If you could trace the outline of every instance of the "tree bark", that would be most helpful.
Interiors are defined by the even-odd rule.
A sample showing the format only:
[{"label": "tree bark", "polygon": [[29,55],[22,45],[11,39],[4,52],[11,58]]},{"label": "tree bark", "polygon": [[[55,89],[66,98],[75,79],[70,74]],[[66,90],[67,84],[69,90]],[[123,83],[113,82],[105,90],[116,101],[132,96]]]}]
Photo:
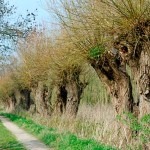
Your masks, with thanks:
[{"label": "tree bark", "polygon": [[67,92],[64,85],[58,85],[57,88],[56,98],[56,102],[54,112],[56,115],[63,115],[61,114],[65,113],[67,100]]},{"label": "tree bark", "polygon": [[27,89],[21,90],[20,94],[21,92],[21,100],[22,98],[21,102],[23,106],[23,107],[25,110],[29,110],[31,102],[30,94],[30,90]]},{"label": "tree bark", "polygon": [[[133,113],[133,102],[134,102],[132,94],[132,89],[131,80],[125,69],[125,64],[123,67],[123,65],[119,63],[119,66],[117,61],[114,61],[116,58],[113,57],[108,55],[104,56],[104,58],[100,60],[93,63],[92,64],[93,67],[97,73],[100,79],[106,86],[109,95],[110,94],[112,97],[112,102],[114,106],[116,116],[118,115],[122,117],[123,119],[127,119],[127,117],[123,115],[124,111],[126,113]],[[116,134],[122,139],[117,139],[123,141],[122,145],[123,144],[124,144],[129,141],[130,141],[132,133],[129,127],[128,127],[124,124],[120,122],[116,122]]]},{"label": "tree bark", "polygon": [[[41,81],[39,82],[38,83],[35,93],[35,100],[36,112],[43,116],[48,115],[50,115],[48,110],[49,108],[48,107],[48,103],[47,105],[48,101],[47,97],[48,95],[48,90],[45,89],[44,85]],[[50,103],[50,100],[49,101]]]},{"label": "tree bark", "polygon": [[[119,53],[121,58],[122,58],[122,62],[129,65],[132,71],[133,77],[132,77],[135,82],[136,82],[136,86],[138,93],[138,100],[136,100],[136,104],[137,103],[134,107],[134,113],[132,114],[136,114],[135,116],[140,119],[142,117],[147,114],[150,114],[150,20],[142,20],[142,21],[135,25],[135,26],[130,32],[123,34],[119,35],[117,39],[115,40],[114,44],[114,48],[117,49],[118,53]],[[136,108],[136,113],[135,111]]]},{"label": "tree bark", "polygon": [[74,118],[77,114],[78,109],[80,101],[80,95],[78,86],[75,80],[72,80],[70,81],[66,84],[67,96],[66,113],[65,111],[66,115],[66,116]]},{"label": "tree bark", "polygon": [[9,112],[13,112],[15,109],[16,102],[16,98],[15,98],[14,94],[8,98],[6,106],[6,111]]},{"label": "tree bark", "polygon": [[52,92],[52,87],[49,87],[45,86],[44,89],[43,97],[45,101],[46,106],[47,106],[48,115],[51,115],[53,110],[51,102]]},{"label": "tree bark", "polygon": [[[121,69],[120,66],[117,66],[116,62],[112,62],[112,59],[108,58],[104,58],[102,63],[102,61],[97,62],[94,64],[92,64],[93,67],[97,73],[100,79],[106,86],[107,90],[112,97],[112,102],[114,105],[116,113],[116,115],[121,114],[124,112],[132,112],[133,110],[133,101],[131,80],[129,76],[123,68],[123,65]],[[125,69],[125,66],[124,67]]]},{"label": "tree bark", "polygon": [[150,20],[146,20],[140,22],[129,32],[125,34],[122,34],[115,40],[114,45],[115,49],[117,49],[120,54],[120,58],[121,57],[123,62],[128,64],[132,70],[134,82],[135,80],[137,84],[138,93],[139,99],[138,97],[139,112],[138,114],[139,118],[140,118],[146,114],[149,114],[150,112]]},{"label": "tree bark", "polygon": [[81,93],[82,95],[83,90],[87,84],[88,83],[84,83],[84,84],[79,81],[79,74],[80,73],[76,72],[76,75],[72,74],[67,76],[66,80],[65,80],[64,84],[58,86],[57,91],[57,99],[56,103],[55,114],[63,114],[67,117],[72,117],[72,118],[76,117],[77,114],[80,101]]},{"label": "tree bark", "polygon": [[150,42],[146,42],[148,43],[145,43],[143,47],[143,52],[142,50],[139,62],[140,65],[139,70],[139,76],[138,80],[140,88],[139,87],[140,102],[139,104],[140,114],[139,116],[140,118],[146,114],[150,114]]}]

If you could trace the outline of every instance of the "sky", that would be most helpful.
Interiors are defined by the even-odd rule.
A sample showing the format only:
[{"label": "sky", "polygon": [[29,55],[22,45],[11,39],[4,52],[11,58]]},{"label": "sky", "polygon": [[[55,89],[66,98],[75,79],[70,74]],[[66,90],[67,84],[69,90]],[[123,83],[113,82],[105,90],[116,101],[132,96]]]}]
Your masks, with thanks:
[{"label": "sky", "polygon": [[15,5],[16,8],[17,6],[17,10],[16,14],[19,15],[19,14],[23,15],[27,14],[27,9],[30,12],[35,12],[36,8],[37,10],[37,23],[40,23],[38,24],[43,23],[41,24],[46,23],[50,23],[55,21],[53,21],[54,19],[46,9],[47,9],[46,6],[46,1],[44,0],[6,0],[4,1],[9,1],[10,5]]},{"label": "sky", "polygon": [[[55,24],[56,22],[54,18],[46,9],[47,9],[46,6],[46,1],[49,1],[47,0],[4,0],[5,2],[9,2],[10,7],[11,6],[13,5],[17,8],[16,11],[15,15],[12,17],[11,18],[13,19],[8,21],[16,22],[14,21],[17,19],[19,15],[21,15],[25,17],[27,14],[27,9],[29,13],[35,13],[37,8],[37,13],[36,22],[37,26],[39,24],[44,26],[45,25],[48,30],[48,31],[52,31],[52,30],[56,29],[56,25]],[[12,52],[11,55],[17,56],[16,52]]]}]

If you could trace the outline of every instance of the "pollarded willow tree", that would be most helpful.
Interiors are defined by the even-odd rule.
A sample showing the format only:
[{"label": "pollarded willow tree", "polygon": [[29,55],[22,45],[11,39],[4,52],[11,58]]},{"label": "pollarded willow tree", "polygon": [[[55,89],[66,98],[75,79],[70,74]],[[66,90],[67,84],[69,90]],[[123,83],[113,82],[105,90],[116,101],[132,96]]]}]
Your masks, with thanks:
[{"label": "pollarded willow tree", "polygon": [[[142,0],[137,1],[131,1],[118,4],[117,2],[113,2],[111,8],[115,10],[117,17],[118,22],[116,22],[116,27],[121,31],[117,33],[117,37],[114,41],[114,46],[118,51],[119,52],[122,59],[122,62],[129,65],[131,69],[138,88],[138,94],[139,98],[137,101],[139,104],[139,117],[141,117],[146,114],[150,114],[150,8],[150,1],[148,0]],[[118,19],[121,18],[120,20]]]},{"label": "pollarded willow tree", "polygon": [[52,111],[50,99],[51,99],[52,87],[47,84],[48,79],[49,77],[49,73],[51,66],[51,62],[52,60],[50,56],[51,54],[52,44],[52,40],[45,35],[44,31],[39,31],[41,32],[33,32],[23,42],[21,41],[18,48],[18,52],[20,61],[20,67],[16,73],[16,78],[21,86],[20,89],[24,89],[23,90],[27,89],[30,91],[31,95],[32,102],[35,108],[35,111],[41,115],[50,115]]},{"label": "pollarded willow tree", "polygon": [[51,60],[52,59],[53,60],[51,64],[51,68],[49,76],[51,79],[51,84],[53,84],[58,87],[57,88],[57,94],[56,109],[56,113],[64,114],[66,116],[71,117],[75,117],[77,114],[78,109],[82,93],[87,84],[87,83],[81,81],[80,76],[84,72],[83,65],[85,64],[85,60],[83,54],[78,51],[70,39],[65,32],[64,33],[62,29],[62,32],[55,40],[54,46],[52,50]]}]

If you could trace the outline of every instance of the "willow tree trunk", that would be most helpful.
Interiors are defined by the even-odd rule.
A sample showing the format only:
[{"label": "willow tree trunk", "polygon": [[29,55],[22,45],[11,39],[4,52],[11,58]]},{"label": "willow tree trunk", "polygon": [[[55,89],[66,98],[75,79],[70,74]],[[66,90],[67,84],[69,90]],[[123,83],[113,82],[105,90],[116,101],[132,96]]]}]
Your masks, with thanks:
[{"label": "willow tree trunk", "polygon": [[66,84],[67,96],[66,113],[65,111],[66,115],[66,116],[74,118],[77,114],[80,101],[80,89],[77,84],[75,80],[72,80],[70,81]]},{"label": "willow tree trunk", "polygon": [[25,89],[20,92],[21,94],[20,106],[21,104],[22,106],[25,110],[29,110],[31,102],[30,93],[31,91],[27,89]]},{"label": "willow tree trunk", "polygon": [[6,105],[6,111],[9,112],[13,112],[15,110],[16,100],[15,96],[13,94],[12,96],[8,98]]},{"label": "willow tree trunk", "polygon": [[117,52],[122,60],[123,63],[128,63],[133,75],[133,79],[136,83],[137,92],[138,100],[135,101],[136,104],[134,108],[134,112],[135,116],[140,118],[144,116],[146,114],[150,114],[150,21],[149,19],[147,20],[142,20],[137,23],[129,32],[121,34],[115,39],[114,44],[114,49],[118,51]]},{"label": "willow tree trunk", "polygon": [[55,110],[54,113],[59,115],[63,114],[67,117],[71,117],[72,118],[76,117],[80,101],[80,98],[84,88],[86,87],[87,83],[84,83],[84,84],[79,81],[79,73],[78,75],[74,77],[75,76],[69,76],[65,82],[67,82],[63,85],[59,85],[57,88],[56,97],[57,97]]},{"label": "willow tree trunk", "polygon": [[61,114],[65,113],[66,108],[67,96],[67,90],[66,92],[65,86],[61,85],[59,85],[57,86],[56,95],[56,102],[54,110],[54,113],[57,115],[63,115]]},{"label": "willow tree trunk", "polygon": [[[106,86],[109,95],[110,93],[112,101],[112,102],[114,106],[115,112],[116,117],[117,115],[122,116],[123,119],[127,119],[127,117],[122,114],[125,112],[129,113],[128,112],[132,113],[133,111],[133,102],[132,90],[131,81],[129,75],[126,73],[125,66],[118,66],[118,63],[111,61],[115,59],[110,58],[109,56],[108,58],[109,54],[104,58],[106,59],[100,60],[100,61],[93,64],[92,65],[95,70],[97,73],[100,79]],[[122,142],[121,145],[126,143],[127,142],[131,139],[131,135],[132,133],[130,129],[124,124],[120,122],[116,122],[116,134],[121,138],[117,140],[123,141]],[[121,134],[122,135],[119,135],[117,134]]]},{"label": "willow tree trunk", "polygon": [[129,65],[134,75],[133,78],[135,82],[136,80],[137,85],[139,100],[139,112],[138,114],[139,118],[140,118],[146,114],[149,114],[150,112],[150,21],[149,19],[147,20],[141,20],[141,23],[139,20],[139,23],[135,25],[131,31],[127,33],[119,35],[114,44],[115,49],[117,49],[120,54],[120,56],[124,62],[125,63],[127,62]]},{"label": "willow tree trunk", "polygon": [[45,86],[44,90],[43,97],[45,101],[45,103],[47,107],[48,115],[51,115],[53,110],[51,102],[52,94],[52,89],[53,91],[52,87],[47,87]]},{"label": "willow tree trunk", "polygon": [[48,94],[47,95],[47,91],[46,91],[43,83],[42,82],[38,82],[38,85],[35,92],[35,98],[36,112],[43,116],[48,115],[49,115],[47,101],[46,99]]},{"label": "willow tree trunk", "polygon": [[132,88],[130,78],[127,74],[123,74],[125,75],[120,76],[120,79],[112,85],[111,84],[111,89],[112,101],[114,105],[116,113],[116,115],[121,115],[125,112],[131,112],[132,114],[133,110],[133,103]]},{"label": "willow tree trunk", "polygon": [[22,95],[20,91],[21,90],[16,89],[14,93],[16,100],[16,104],[15,108],[18,110],[22,109],[23,104],[22,103]]},{"label": "willow tree trunk", "polygon": [[115,64],[110,60],[106,58],[105,59],[106,62],[100,62],[95,65],[92,65],[100,79],[106,86],[107,90],[112,97],[112,102],[114,105],[116,113],[116,115],[120,115],[124,112],[132,112],[133,110],[133,101],[131,80],[129,76],[126,72],[127,71],[123,70]]},{"label": "willow tree trunk", "polygon": [[140,88],[139,89],[140,99],[139,108],[140,112],[140,116],[139,116],[140,118],[146,114],[150,114],[150,42],[146,42],[148,43],[145,43],[143,47],[143,51],[141,53],[139,64],[140,64],[139,71],[139,84]]}]

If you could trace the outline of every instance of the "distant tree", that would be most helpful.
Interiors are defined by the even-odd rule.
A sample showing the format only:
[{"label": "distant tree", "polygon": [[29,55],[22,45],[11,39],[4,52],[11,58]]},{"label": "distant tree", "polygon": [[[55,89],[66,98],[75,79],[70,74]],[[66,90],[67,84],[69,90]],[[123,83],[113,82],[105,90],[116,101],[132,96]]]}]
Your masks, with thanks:
[{"label": "distant tree", "polygon": [[11,64],[10,57],[12,53],[16,48],[17,43],[18,39],[22,39],[26,37],[34,28],[35,30],[36,22],[35,20],[36,16],[34,13],[29,13],[27,9],[27,15],[24,17],[21,15],[17,16],[16,14],[16,10],[17,8],[13,5],[11,6],[8,1],[2,0],[0,0],[0,69],[0,76],[4,76],[7,69]]},{"label": "distant tree", "polygon": [[35,19],[36,15],[33,13],[29,13],[27,9],[27,15],[24,17],[21,15],[17,17],[16,14],[16,9],[17,9],[13,4],[12,6],[7,2],[3,0],[0,0],[0,62],[3,62],[4,60],[4,56],[8,56],[10,53],[15,47],[11,45],[16,45],[18,38],[22,38],[26,37],[31,30],[35,27]]}]

